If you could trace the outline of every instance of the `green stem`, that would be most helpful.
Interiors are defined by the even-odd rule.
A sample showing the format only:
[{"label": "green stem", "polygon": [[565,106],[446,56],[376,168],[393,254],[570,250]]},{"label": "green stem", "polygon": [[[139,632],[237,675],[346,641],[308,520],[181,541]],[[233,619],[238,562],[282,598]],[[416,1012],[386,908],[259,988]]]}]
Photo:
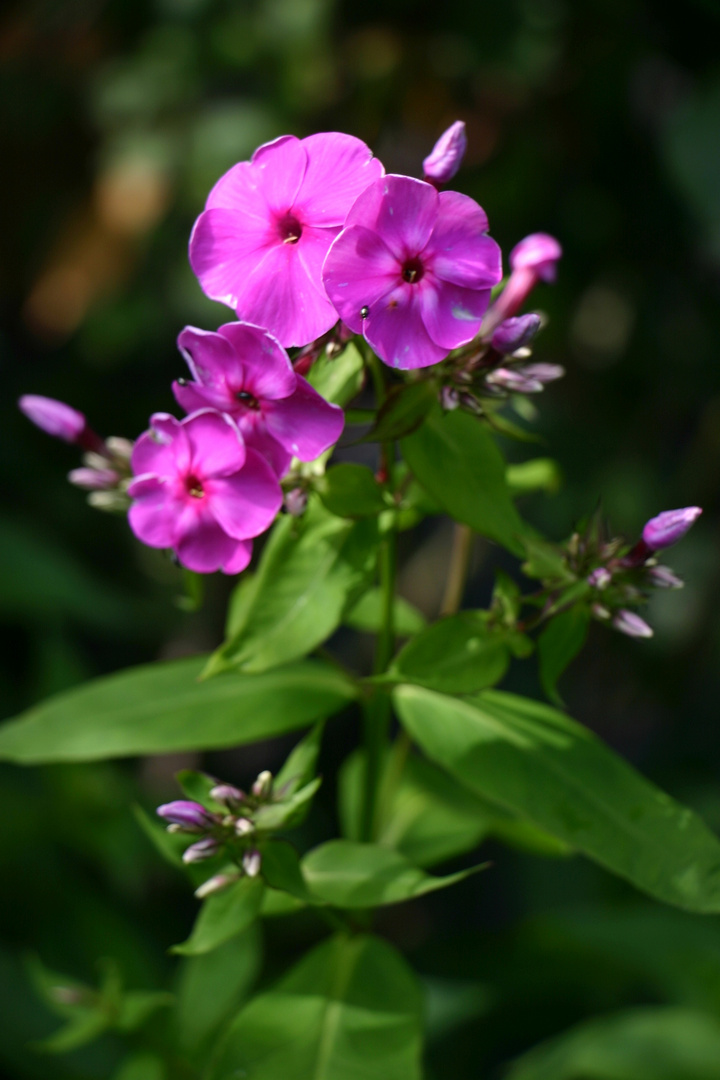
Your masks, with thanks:
[{"label": "green stem", "polygon": [[[366,764],[361,827],[361,840],[370,841],[376,833],[378,797],[381,776],[388,740],[388,734],[391,712],[390,698],[386,690],[376,686],[364,709],[364,741],[366,756]],[[396,566],[396,535],[392,530],[385,538],[379,553],[379,571],[382,600],[382,621],[376,644],[376,651],[373,673],[377,675],[386,672],[394,652],[395,638],[393,621]]]},{"label": "green stem", "polygon": [[472,547],[473,534],[471,528],[467,525],[456,522],[454,528],[451,557],[445,589],[440,611],[441,616],[453,615],[459,610],[463,597]]}]

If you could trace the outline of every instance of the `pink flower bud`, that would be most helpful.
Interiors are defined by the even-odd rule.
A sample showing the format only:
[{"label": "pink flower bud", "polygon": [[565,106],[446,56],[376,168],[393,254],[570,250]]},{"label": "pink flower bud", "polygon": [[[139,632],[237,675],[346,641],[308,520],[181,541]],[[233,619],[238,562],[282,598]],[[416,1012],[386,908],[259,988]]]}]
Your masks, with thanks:
[{"label": "pink flower bud", "polygon": [[648,577],[651,585],[655,587],[664,588],[676,589],[684,587],[684,582],[668,567],[663,565],[659,565],[648,569]]},{"label": "pink flower bud", "polygon": [[213,826],[215,821],[208,811],[199,803],[187,800],[177,800],[157,807],[156,813],[169,823],[179,826],[184,830],[201,832]]},{"label": "pink flower bud", "polygon": [[586,580],[593,588],[604,589],[611,583],[612,576],[606,568],[601,566],[592,571]]},{"label": "pink flower bud", "polygon": [[229,808],[233,808],[235,805],[243,802],[245,798],[245,793],[240,789],[231,784],[221,783],[213,787],[209,793],[210,797],[218,802],[226,804]]},{"label": "pink flower bud", "polygon": [[68,481],[74,485],[86,490],[109,490],[115,487],[120,479],[120,475],[112,469],[98,469],[87,467],[83,467],[72,470],[68,475]]},{"label": "pink flower bud", "polygon": [[539,330],[541,321],[537,314],[528,314],[523,316],[506,319],[493,333],[491,341],[492,347],[498,352],[504,355],[513,353],[517,350],[524,347],[532,340]]},{"label": "pink flower bud", "polygon": [[456,175],[460,167],[467,148],[467,139],[464,121],[456,121],[441,135],[430,154],[423,160],[424,179],[437,184],[445,184]]},{"label": "pink flower bud", "polygon": [[628,636],[639,638],[649,638],[653,636],[653,629],[636,613],[627,609],[620,609],[614,616],[612,620],[612,624],[614,628]]},{"label": "pink flower bud", "polygon": [[248,877],[254,878],[259,874],[261,867],[261,853],[254,849],[246,852],[242,861],[244,870]]},{"label": "pink flower bud", "polygon": [[19,400],[18,405],[20,409],[29,420],[46,433],[70,443],[76,443],[86,428],[86,420],[83,414],[66,404],[51,398],[35,395],[23,395]]},{"label": "pink flower bud", "polygon": [[542,382],[527,375],[523,369],[503,368],[501,367],[490,373],[485,380],[488,385],[513,393],[537,393],[543,390]]},{"label": "pink flower bud", "polygon": [[562,254],[562,248],[558,241],[548,234],[536,233],[526,237],[517,244],[510,253],[509,261],[513,272],[524,269],[531,269],[540,280],[547,282],[554,282],[556,275],[556,265]]},{"label": "pink flower bud", "polygon": [[219,874],[210,878],[201,885],[195,890],[194,894],[197,899],[203,899],[216,894],[222,891],[239,879],[239,874]]},{"label": "pink flower bud", "polygon": [[194,843],[187,848],[182,857],[184,863],[189,864],[204,860],[213,856],[219,849],[219,845],[217,841],[209,836]]},{"label": "pink flower bud", "polygon": [[687,532],[703,511],[700,507],[695,506],[681,509],[665,511],[648,521],[643,529],[642,536],[643,541],[651,551],[657,551],[668,547],[679,541]]}]

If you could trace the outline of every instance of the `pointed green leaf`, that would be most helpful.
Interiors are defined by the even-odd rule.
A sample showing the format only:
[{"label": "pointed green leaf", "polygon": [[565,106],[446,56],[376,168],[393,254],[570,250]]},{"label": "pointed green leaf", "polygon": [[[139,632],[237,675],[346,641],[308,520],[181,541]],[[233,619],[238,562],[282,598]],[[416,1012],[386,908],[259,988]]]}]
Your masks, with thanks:
[{"label": "pointed green leaf", "polygon": [[392,388],[377,415],[375,423],[369,432],[363,436],[360,442],[384,442],[397,440],[409,434],[418,428],[431,409],[437,402],[437,387],[431,381],[424,380],[397,386]]},{"label": "pointed green leaf", "polygon": [[[356,630],[369,633],[377,633],[381,627],[383,615],[381,589],[374,587],[363,594],[359,601],[346,613],[343,619],[344,624]],[[396,596],[394,601],[393,616],[393,624],[395,632],[399,637],[411,636],[420,632],[428,624],[421,612],[402,597]]]},{"label": "pointed green leaf", "polygon": [[333,514],[343,518],[358,518],[376,516],[387,507],[382,487],[378,484],[371,469],[363,465],[351,463],[343,463],[332,466],[318,481],[316,488],[325,507]]},{"label": "pointed green leaf", "polygon": [[183,943],[172,947],[171,952],[183,955],[197,955],[209,952],[235,937],[250,926],[257,916],[261,906],[264,888],[262,880],[245,876],[222,891],[204,900],[189,938]]},{"label": "pointed green leaf", "polygon": [[271,888],[285,892],[306,903],[317,902],[318,898],[314,897],[309,890],[302,871],[299,857],[294,847],[286,841],[273,841],[263,845],[261,871],[264,879]]},{"label": "pointed green leaf", "polygon": [[274,779],[273,788],[274,793],[285,795],[293,794],[312,779],[315,774],[324,728],[324,722],[320,722],[314,726],[312,730],[299,741],[287,758],[283,766]]},{"label": "pointed green leaf", "polygon": [[341,936],[326,941],[306,956],[274,989],[255,998],[239,1013],[210,1069],[207,1080],[290,1080],[420,1080],[422,999],[415,978],[403,959],[389,944],[371,936]]},{"label": "pointed green leaf", "polygon": [[660,900],[701,913],[720,912],[720,842],[699,817],[650,783],[585,728],[548,706],[510,694],[489,690],[469,700],[454,699],[419,687],[403,686],[394,691],[395,702],[401,721],[423,750],[473,791],[537,825]]},{"label": "pointed green leaf", "polygon": [[362,356],[354,343],[349,343],[338,356],[331,358],[324,354],[314,364],[307,377],[312,386],[329,402],[345,406],[358,394],[363,385],[365,374]]},{"label": "pointed green leaf", "polygon": [[521,463],[509,465],[506,470],[506,481],[514,497],[543,489],[550,494],[556,494],[562,485],[562,475],[558,463],[550,458],[537,458]]},{"label": "pointed green leaf", "polygon": [[197,681],[205,658],[195,658],[137,667],[95,680],[55,696],[0,727],[0,759],[25,764],[90,760],[232,746],[263,739],[305,726],[338,711],[358,694],[351,681],[335,668],[319,661],[299,662],[267,674],[251,675],[226,674],[204,682]]},{"label": "pointed green leaf", "polygon": [[590,619],[589,610],[583,605],[578,605],[554,617],[539,636],[538,643],[538,657],[541,683],[548,698],[556,704],[562,706],[563,702],[556,688],[558,680],[567,667],[582,649],[587,636]]},{"label": "pointed green leaf", "polygon": [[495,684],[505,675],[510,659],[507,641],[502,631],[489,628],[486,621],[474,612],[462,612],[437,621],[412,638],[395,658],[387,674],[389,679],[414,683],[450,693],[469,693]]},{"label": "pointed green leaf", "polygon": [[254,823],[258,831],[268,831],[296,827],[305,817],[311,801],[321,784],[321,778],[317,777],[298,791],[277,803],[269,803],[260,807],[253,816]]}]

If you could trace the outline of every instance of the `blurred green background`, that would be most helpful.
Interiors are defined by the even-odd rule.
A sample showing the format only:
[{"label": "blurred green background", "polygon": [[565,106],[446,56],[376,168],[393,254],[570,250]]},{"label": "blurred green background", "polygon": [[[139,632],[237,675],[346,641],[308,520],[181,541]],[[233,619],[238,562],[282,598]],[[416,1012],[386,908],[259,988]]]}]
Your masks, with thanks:
[{"label": "blurred green background", "polygon": [[[203,610],[191,615],[180,608],[181,577],[165,556],[135,544],[123,519],[93,512],[64,478],[77,453],[31,427],[14,406],[23,391],[58,397],[83,410],[101,433],[136,437],[152,411],[173,409],[170,380],[183,373],[174,338],[187,322],[212,330],[232,314],[204,298],[187,265],[186,239],[211,185],[225,169],[280,133],[341,129],[367,140],[389,170],[417,174],[437,135],[457,117],[467,121],[470,150],[455,185],[481,202],[505,254],[528,231],[556,234],[565,250],[556,287],[541,287],[532,302],[550,317],[536,356],[566,365],[568,376],[538,399],[537,428],[565,474],[559,494],[526,499],[526,515],[558,540],[599,500],[616,530],[631,537],[661,509],[700,503],[706,514],[668,561],[688,586],[652,601],[653,641],[635,643],[597,627],[562,684],[568,708],[645,772],[720,827],[718,701],[720,658],[718,531],[720,460],[720,8],[714,1],[590,0],[475,0],[364,0],[25,0],[5,6],[0,22],[0,195],[4,212],[0,240],[2,402],[0,556],[1,668],[4,716],[97,673],[213,647],[220,637],[226,582],[211,580]],[[431,1036],[427,1074],[440,1080],[501,1077],[514,1056],[580,1020],[640,1005],[687,1005],[717,1018],[720,1007],[720,930],[715,919],[693,919],[662,909],[579,860],[552,860],[485,844],[493,869],[453,890],[383,914],[381,926],[428,980]],[[11,1078],[111,1077],[123,1051],[111,1038],[65,1058],[48,1058],[27,1047],[56,1024],[30,988],[22,958],[34,951],[52,968],[96,982],[98,958],[115,957],[130,987],[170,987],[174,971],[165,949],[187,933],[195,906],[185,882],[162,864],[131,816],[133,800],[150,807],[174,793],[172,776],[188,758],[0,773],[0,1063]],[[436,521],[406,541],[402,590],[431,616],[437,611],[450,541],[449,526]],[[279,972],[321,931],[296,916],[266,929],[267,978]],[[208,757],[204,766],[240,783],[283,759],[287,743]],[[487,603],[494,565],[517,571],[508,556],[478,545],[465,603]],[[352,716],[330,725],[322,769],[329,778],[356,737]],[[334,790],[328,780],[305,839],[316,841],[334,829]],[[517,670],[507,685],[537,695],[535,677]],[[569,1069],[566,1080],[627,1074]],[[685,1080],[657,1063],[646,1076]],[[357,646],[341,637],[337,647],[349,656]]]}]

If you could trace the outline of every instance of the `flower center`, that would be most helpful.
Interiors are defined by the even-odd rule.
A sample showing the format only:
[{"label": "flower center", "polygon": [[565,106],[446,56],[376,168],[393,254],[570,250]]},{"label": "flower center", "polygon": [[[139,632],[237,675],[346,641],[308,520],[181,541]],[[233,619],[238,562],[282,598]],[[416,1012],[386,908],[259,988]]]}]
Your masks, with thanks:
[{"label": "flower center", "polygon": [[277,226],[281,241],[287,244],[296,244],[302,235],[302,225],[294,215],[289,213],[277,221]]},{"label": "flower center", "polygon": [[236,391],[235,396],[236,400],[248,408],[255,410],[259,409],[259,403],[256,397],[246,390]]},{"label": "flower center", "polygon": [[185,479],[185,486],[188,494],[195,498],[203,498],[205,494],[201,481],[195,475],[188,475]]},{"label": "flower center", "polygon": [[420,259],[416,257],[406,261],[403,266],[402,271],[402,277],[405,282],[412,284],[417,284],[422,278],[424,274],[424,268]]}]

